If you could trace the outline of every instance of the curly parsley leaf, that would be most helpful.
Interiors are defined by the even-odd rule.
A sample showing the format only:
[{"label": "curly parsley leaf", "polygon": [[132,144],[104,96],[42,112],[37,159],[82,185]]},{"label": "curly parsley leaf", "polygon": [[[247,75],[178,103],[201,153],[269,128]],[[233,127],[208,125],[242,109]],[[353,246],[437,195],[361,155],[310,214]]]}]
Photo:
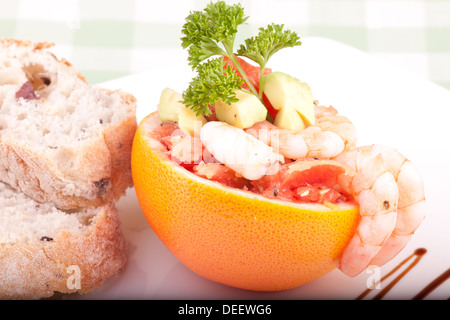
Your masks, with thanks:
[{"label": "curly parsley leaf", "polygon": [[[284,48],[292,47],[301,45],[300,37],[294,32],[290,30],[283,30],[284,26],[283,24],[271,24],[264,28],[260,28],[257,36],[245,40],[245,45],[241,45],[238,51],[238,55],[246,57],[259,64],[261,68],[260,83],[262,84],[264,70],[269,60],[275,53]],[[260,86],[260,96],[262,96],[262,85]]]},{"label": "curly parsley leaf", "polygon": [[211,112],[209,107],[219,100],[221,100],[228,104],[238,101],[234,91],[240,88],[243,83],[244,83],[242,78],[238,76],[231,66],[226,64],[223,58],[215,58],[206,63],[202,64],[197,67],[198,74],[190,83],[188,88],[182,95],[184,104],[194,110],[197,115],[209,115]]},{"label": "curly parsley leaf", "polygon": [[238,51],[238,55],[246,57],[256,62],[261,66],[265,66],[272,55],[280,50],[284,48],[298,46],[296,45],[301,45],[300,37],[294,32],[289,30],[283,30],[284,25],[272,24],[264,28],[259,29],[259,34],[255,37],[245,40],[245,45],[241,45]]},{"label": "curly parsley leaf", "polygon": [[[231,103],[237,100],[234,92],[245,82],[248,86],[250,91],[262,101],[262,84],[265,66],[272,55],[283,48],[296,46],[301,44],[299,38],[296,33],[288,30],[283,30],[284,25],[271,24],[265,28],[260,28],[259,34],[255,37],[245,40],[245,45],[241,45],[236,54],[234,50],[234,43],[239,26],[246,22],[248,18],[240,4],[228,5],[223,1],[209,3],[203,11],[194,11],[189,14],[182,29],[182,47],[188,50],[188,64],[199,73],[190,84],[189,88],[183,93],[183,103],[191,108],[198,114],[208,115],[210,111],[209,106],[220,100]],[[257,91],[237,59],[237,55],[249,58],[261,66],[259,93]],[[224,63],[219,64],[218,59],[209,59],[215,56],[228,57],[242,78],[229,66],[225,67]]]},{"label": "curly parsley leaf", "polygon": [[244,12],[240,4],[228,5],[223,1],[208,4],[204,11],[197,11],[191,12],[187,18],[182,30],[183,37],[181,39],[183,48],[189,48],[189,63],[194,69],[204,60],[214,55],[223,55],[227,56],[233,53],[233,47],[238,26],[244,23],[248,17],[244,16]]}]

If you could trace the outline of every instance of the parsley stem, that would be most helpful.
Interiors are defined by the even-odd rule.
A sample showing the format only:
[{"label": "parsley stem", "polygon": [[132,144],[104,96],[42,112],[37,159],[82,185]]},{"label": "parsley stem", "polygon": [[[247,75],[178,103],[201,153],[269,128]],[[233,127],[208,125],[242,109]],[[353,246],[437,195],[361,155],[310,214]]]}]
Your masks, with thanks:
[{"label": "parsley stem", "polygon": [[227,56],[232,62],[247,84],[251,91],[255,96],[259,97],[262,102],[262,97],[260,97],[258,93],[246,74],[237,60],[236,57],[232,51],[231,52],[227,50]]},{"label": "parsley stem", "polygon": [[260,69],[259,86],[259,98],[262,102],[263,101],[263,97],[264,73],[266,62],[260,64]]}]

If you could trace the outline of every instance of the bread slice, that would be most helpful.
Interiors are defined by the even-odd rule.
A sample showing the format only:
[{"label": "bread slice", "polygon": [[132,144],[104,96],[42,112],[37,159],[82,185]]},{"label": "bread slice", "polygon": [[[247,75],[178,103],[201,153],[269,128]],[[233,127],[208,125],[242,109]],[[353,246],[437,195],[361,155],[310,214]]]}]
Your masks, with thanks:
[{"label": "bread slice", "polygon": [[63,209],[73,209],[86,206],[97,206],[107,203],[112,199],[118,199],[132,183],[130,165],[131,146],[136,127],[136,102],[133,96],[119,90],[111,91],[90,85],[86,81],[71,64],[64,60],[58,60],[48,49],[53,44],[45,43],[34,43],[9,39],[0,39],[0,181],[6,183],[42,203],[52,203],[57,207]]},{"label": "bread slice", "polygon": [[101,285],[106,279],[122,270],[126,262],[127,256],[127,245],[121,230],[117,211],[113,202],[94,208],[84,208],[74,211],[63,211],[56,208],[52,205],[39,203],[0,182],[0,299],[38,299],[53,296],[54,292],[69,293],[79,292],[84,293]]}]

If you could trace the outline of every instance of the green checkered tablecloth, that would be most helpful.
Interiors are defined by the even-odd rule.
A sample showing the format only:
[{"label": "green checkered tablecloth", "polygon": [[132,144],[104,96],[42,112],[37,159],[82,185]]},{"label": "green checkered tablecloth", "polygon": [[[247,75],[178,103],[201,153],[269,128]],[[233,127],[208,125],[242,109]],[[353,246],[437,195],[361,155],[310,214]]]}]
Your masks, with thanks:
[{"label": "green checkered tablecloth", "polygon": [[[203,9],[210,0],[0,0],[0,37],[10,37],[27,40],[52,42],[56,44],[54,52],[70,61],[93,83],[150,69],[178,54],[180,49],[180,30],[189,11]],[[450,89],[450,0],[241,0],[249,19],[248,24],[241,29],[244,37],[256,34],[257,28],[272,22],[283,23],[289,28],[297,31],[301,37],[318,36],[330,38],[355,47],[393,63]]]}]

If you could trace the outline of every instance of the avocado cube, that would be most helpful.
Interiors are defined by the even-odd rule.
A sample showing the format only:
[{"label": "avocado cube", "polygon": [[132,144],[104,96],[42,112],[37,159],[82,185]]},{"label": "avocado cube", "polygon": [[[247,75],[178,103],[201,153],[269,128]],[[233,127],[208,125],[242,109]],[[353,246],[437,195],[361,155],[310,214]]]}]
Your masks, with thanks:
[{"label": "avocado cube", "polygon": [[207,122],[205,118],[201,115],[197,116],[193,110],[184,106],[183,108],[180,108],[178,115],[178,124],[181,130],[185,133],[192,136],[199,137],[201,127]]},{"label": "avocado cube", "polygon": [[278,127],[283,129],[287,129],[297,131],[299,131],[305,128],[305,125],[302,119],[298,113],[294,108],[289,107],[285,107],[281,109],[280,109],[275,118],[274,124]]},{"label": "avocado cube", "polygon": [[214,106],[217,119],[239,128],[249,128],[254,124],[265,120],[267,116],[267,109],[259,99],[259,98],[252,94],[240,90],[236,90],[236,96],[239,101],[228,104],[220,100],[215,103]]},{"label": "avocado cube", "polygon": [[315,125],[315,114],[313,97],[309,85],[283,72],[273,72],[265,76],[263,83],[263,91],[274,108],[280,110],[287,108],[294,109],[297,111],[304,121],[306,125]]},{"label": "avocado cube", "polygon": [[159,114],[160,120],[164,122],[167,121],[173,121],[177,123],[178,119],[179,110],[186,107],[181,103],[182,99],[182,95],[174,90],[169,88],[165,88],[161,94],[159,103],[157,109]]}]

